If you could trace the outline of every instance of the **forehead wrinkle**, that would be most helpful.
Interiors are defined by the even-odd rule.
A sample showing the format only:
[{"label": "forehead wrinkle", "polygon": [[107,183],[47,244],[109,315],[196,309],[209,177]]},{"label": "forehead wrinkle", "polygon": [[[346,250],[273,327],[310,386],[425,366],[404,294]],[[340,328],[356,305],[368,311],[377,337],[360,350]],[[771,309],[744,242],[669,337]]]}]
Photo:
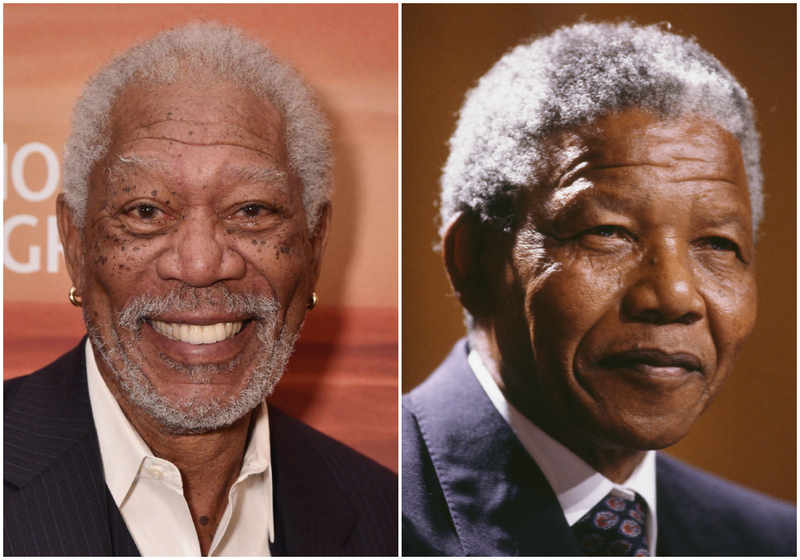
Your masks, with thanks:
[{"label": "forehead wrinkle", "polygon": [[[593,181],[583,176],[592,172],[609,169],[649,166],[668,168],[674,167],[670,164],[640,163],[599,165],[595,163],[598,159],[602,159],[602,154],[588,152],[582,155],[574,160],[562,173],[557,182],[557,186],[553,188],[551,196],[547,203],[550,210],[558,212],[570,204],[573,200],[595,184]],[[613,209],[619,209],[619,201],[609,206]],[[606,201],[611,200],[606,197]],[[599,196],[603,197],[602,192]]]},{"label": "forehead wrinkle", "polygon": [[180,140],[172,137],[156,136],[139,136],[122,144],[123,147],[132,143],[144,140],[155,140],[172,142],[189,146],[200,147],[207,147],[228,146],[246,149],[269,157],[269,155],[263,152],[259,147],[254,144],[242,144],[231,142],[204,142]]},{"label": "forehead wrinkle", "polygon": [[[659,173],[656,181],[675,184],[679,183],[702,182],[722,183],[735,189],[743,188],[731,176],[718,168],[710,170],[707,160],[691,158],[682,158],[686,161],[698,162],[702,165],[692,167],[688,169],[678,169],[676,174],[669,174]],[[582,170],[581,175],[593,172],[626,168],[642,168],[646,171],[649,168],[665,169],[674,170],[679,167],[678,164],[672,163],[665,164],[649,163],[627,164],[597,166]],[[601,175],[599,179],[600,183],[609,181]]]},{"label": "forehead wrinkle", "polygon": [[143,129],[163,123],[177,123],[201,126],[211,126],[228,125],[244,131],[249,134],[253,134],[249,130],[232,121],[224,119],[201,121],[193,119],[183,118],[178,116],[165,119],[159,119],[143,124],[137,124],[137,128]]},{"label": "forehead wrinkle", "polygon": [[[158,119],[148,123],[137,123],[129,130],[125,132],[123,146],[139,140],[171,141],[190,146],[230,146],[248,149],[270,156],[270,152],[285,142],[282,138],[284,127],[283,120],[278,113],[275,117],[279,122],[264,123],[259,116],[254,116],[250,127],[222,118],[216,118],[212,120],[183,119],[179,118]],[[254,128],[259,128],[260,122],[261,134],[255,132]]]},{"label": "forehead wrinkle", "polygon": [[721,177],[711,176],[692,176],[688,177],[680,177],[669,180],[672,183],[695,182],[705,182],[722,183],[735,189],[741,188],[742,187],[735,182]]},{"label": "forehead wrinkle", "polygon": [[[568,158],[569,163],[561,170],[557,171],[558,176],[555,182],[554,190],[569,189],[571,185],[584,175],[596,171],[611,169],[649,166],[663,168],[673,168],[675,163],[660,163],[648,160],[641,162],[610,164],[602,164],[605,154],[599,150],[585,151],[580,148],[574,147],[562,149],[561,157]],[[705,161],[692,158],[673,158],[697,161]]]}]

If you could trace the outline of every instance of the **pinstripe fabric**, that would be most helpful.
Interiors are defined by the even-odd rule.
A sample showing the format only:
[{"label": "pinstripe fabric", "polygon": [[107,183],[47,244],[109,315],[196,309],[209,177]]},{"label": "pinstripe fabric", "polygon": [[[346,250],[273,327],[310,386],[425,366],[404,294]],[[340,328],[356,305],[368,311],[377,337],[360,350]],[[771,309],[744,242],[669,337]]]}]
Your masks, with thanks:
[{"label": "pinstripe fabric", "polygon": [[274,472],[276,535],[273,555],[306,556],[398,556],[398,495],[397,476],[349,448],[269,406],[272,441],[272,461]]},{"label": "pinstripe fabric", "polygon": [[[136,556],[140,555],[104,481],[99,448],[88,395],[83,342],[54,363],[29,376],[4,382],[4,556]],[[397,556],[397,476],[350,449],[269,406],[275,498],[276,541],[271,549],[273,555],[306,556]]]},{"label": "pinstripe fabric", "polygon": [[29,376],[4,382],[4,556],[90,556],[139,555],[104,481],[100,453],[89,401],[82,346],[79,346],[49,366]]}]

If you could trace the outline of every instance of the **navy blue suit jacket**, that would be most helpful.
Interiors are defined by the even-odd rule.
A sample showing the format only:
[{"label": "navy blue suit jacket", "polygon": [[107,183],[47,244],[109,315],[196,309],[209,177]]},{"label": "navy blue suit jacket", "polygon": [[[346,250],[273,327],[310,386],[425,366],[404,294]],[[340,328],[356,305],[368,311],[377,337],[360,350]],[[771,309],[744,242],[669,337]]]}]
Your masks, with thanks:
[{"label": "navy blue suit jacket", "polygon": [[[37,373],[8,381],[4,385],[4,556],[139,556],[139,552],[106,485],[88,393],[83,343]],[[270,546],[273,556],[397,556],[397,476],[362,455],[269,406],[276,533],[276,542]]]},{"label": "navy blue suit jacket", "polygon": [[[461,340],[435,374],[403,398],[402,547],[405,556],[582,556],[554,493],[543,474],[490,401],[468,365],[466,341]],[[690,556],[796,556],[796,508],[722,480],[659,453],[657,460],[657,555]]]}]

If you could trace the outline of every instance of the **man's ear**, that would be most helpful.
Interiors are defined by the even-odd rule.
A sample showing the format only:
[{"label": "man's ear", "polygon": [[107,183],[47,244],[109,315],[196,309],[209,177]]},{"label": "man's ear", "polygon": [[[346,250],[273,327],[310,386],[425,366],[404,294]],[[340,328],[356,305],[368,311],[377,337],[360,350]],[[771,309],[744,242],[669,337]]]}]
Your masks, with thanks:
[{"label": "man's ear", "polygon": [[75,225],[66,202],[65,194],[61,193],[57,199],[57,221],[59,233],[64,252],[66,266],[74,287],[76,288],[76,294],[80,297],[82,293],[82,281],[83,241],[81,230]]},{"label": "man's ear", "polygon": [[452,288],[464,308],[476,319],[488,314],[492,308],[492,297],[488,275],[499,271],[486,269],[487,262],[496,260],[488,258],[487,251],[496,250],[496,229],[482,222],[478,216],[467,212],[459,212],[450,220],[445,229],[442,245],[442,255]]},{"label": "man's ear", "polygon": [[332,211],[332,207],[330,201],[324,205],[315,229],[310,234],[309,240],[311,245],[311,271],[313,275],[312,291],[315,287],[321,272],[321,266],[322,260],[329,236]]}]

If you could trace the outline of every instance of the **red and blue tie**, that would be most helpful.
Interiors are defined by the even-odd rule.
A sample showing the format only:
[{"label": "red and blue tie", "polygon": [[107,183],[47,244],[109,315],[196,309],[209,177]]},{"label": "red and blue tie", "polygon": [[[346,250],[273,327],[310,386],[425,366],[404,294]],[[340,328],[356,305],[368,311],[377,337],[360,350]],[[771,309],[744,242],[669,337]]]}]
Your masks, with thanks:
[{"label": "red and blue tie", "polygon": [[646,507],[641,497],[637,493],[635,501],[609,495],[571,527],[581,549],[589,556],[650,556],[646,535]]}]

